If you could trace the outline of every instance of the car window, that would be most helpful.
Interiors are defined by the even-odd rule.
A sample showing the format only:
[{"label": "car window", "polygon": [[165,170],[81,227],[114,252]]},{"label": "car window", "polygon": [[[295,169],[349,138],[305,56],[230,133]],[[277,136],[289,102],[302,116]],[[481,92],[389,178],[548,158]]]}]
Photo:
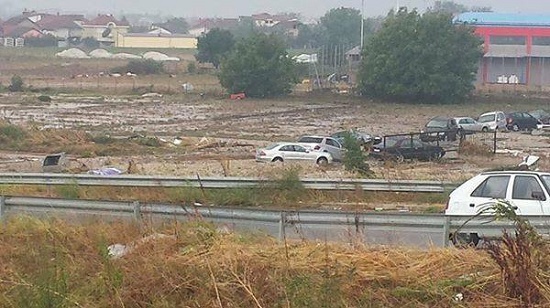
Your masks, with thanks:
[{"label": "car window", "polygon": [[306,148],[303,147],[299,145],[294,145],[293,148],[295,152],[307,152]]},{"label": "car window", "polygon": [[304,136],[299,139],[298,142],[307,143],[322,143],[323,138],[315,137]]},{"label": "car window", "polygon": [[424,146],[424,143],[419,140],[413,139],[412,144],[415,148],[416,147],[420,148]]},{"label": "car window", "polygon": [[468,124],[468,123],[467,119],[460,119],[458,123],[461,124]]},{"label": "car window", "polygon": [[550,176],[548,175],[544,175],[541,177],[543,182],[546,187],[547,191],[550,192]]},{"label": "car window", "polygon": [[505,119],[505,115],[501,113],[499,113],[497,117],[497,120],[500,121]]},{"label": "car window", "polygon": [[402,139],[398,139],[389,137],[387,138],[385,138],[385,147],[393,147],[397,145]]},{"label": "car window", "polygon": [[467,124],[474,124],[475,122],[475,120],[471,118],[467,118],[466,121]]},{"label": "car window", "polygon": [[284,145],[286,146],[282,146],[279,150],[280,151],[294,151],[294,149],[293,145]]},{"label": "car window", "polygon": [[531,176],[516,176],[514,182],[512,195],[512,199],[533,200],[539,200],[543,201],[546,200],[542,188],[535,177]]},{"label": "car window", "polygon": [[340,146],[335,140],[331,139],[326,139],[326,144],[334,147],[340,148]]},{"label": "car window", "polygon": [[448,125],[448,123],[446,119],[434,119],[430,121],[429,121],[426,127],[427,127],[446,128]]},{"label": "car window", "polygon": [[506,194],[508,185],[510,178],[510,176],[490,176],[477,187],[471,195],[473,197],[499,198],[506,198]]},{"label": "car window", "polygon": [[482,123],[491,122],[495,120],[495,115],[493,114],[488,114],[490,115],[485,115],[481,116],[478,120],[478,122],[484,122]]}]

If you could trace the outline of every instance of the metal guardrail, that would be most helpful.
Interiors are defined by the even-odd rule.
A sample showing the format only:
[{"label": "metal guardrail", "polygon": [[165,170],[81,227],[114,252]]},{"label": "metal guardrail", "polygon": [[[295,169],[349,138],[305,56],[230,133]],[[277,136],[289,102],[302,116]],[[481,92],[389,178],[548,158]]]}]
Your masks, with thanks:
[{"label": "metal guardrail", "polygon": [[[66,217],[73,221],[92,217],[104,220],[128,219],[153,223],[168,220],[192,220],[199,219],[209,221],[232,230],[244,230],[265,233],[277,237],[281,240],[288,238],[296,238],[312,240],[351,241],[379,244],[401,244],[417,246],[448,246],[450,233],[460,229],[460,232],[475,232],[487,237],[501,236],[503,229],[514,229],[513,223],[508,221],[490,221],[490,217],[482,217],[463,224],[469,217],[456,216],[451,217],[440,214],[388,213],[370,212],[320,211],[308,210],[295,211],[287,210],[270,210],[251,208],[238,208],[160,204],[146,204],[135,201],[131,202],[96,201],[18,197],[0,197],[0,218],[23,214],[35,216],[45,216]],[[530,222],[542,233],[550,234],[550,216],[529,217]]]},{"label": "metal guardrail", "polygon": [[[55,174],[33,173],[0,173],[0,184],[6,184],[13,185],[17,184],[36,185],[69,185],[98,186],[119,186],[142,187],[191,187],[214,188],[244,188],[274,184],[274,180],[267,179],[236,177],[175,177],[128,175],[103,176],[84,174]],[[458,185],[449,182],[429,181],[410,181],[398,180],[394,181],[371,179],[319,179],[311,178],[301,180],[305,188],[319,190],[351,190],[360,189],[366,191],[383,191],[429,193],[441,193],[453,189]]]}]

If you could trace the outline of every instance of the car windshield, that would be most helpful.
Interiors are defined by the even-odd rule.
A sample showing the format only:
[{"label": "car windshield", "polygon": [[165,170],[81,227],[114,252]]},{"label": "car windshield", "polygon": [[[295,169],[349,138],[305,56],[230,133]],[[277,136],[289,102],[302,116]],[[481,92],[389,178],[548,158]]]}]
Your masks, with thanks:
[{"label": "car windshield", "polygon": [[305,143],[322,143],[323,138],[319,137],[314,137],[304,136],[306,137],[301,137],[298,141],[298,142]]},{"label": "car windshield", "polygon": [[268,150],[271,150],[278,146],[279,144],[277,143],[273,143],[275,144],[271,144],[264,149]]},{"label": "car windshield", "polygon": [[487,114],[489,115],[484,115],[479,118],[478,121],[479,122],[484,122],[482,123],[494,121],[495,119],[495,114]]},{"label": "car windshield", "polygon": [[445,128],[447,127],[447,120],[443,119],[434,119],[427,123],[426,127],[430,127]]}]

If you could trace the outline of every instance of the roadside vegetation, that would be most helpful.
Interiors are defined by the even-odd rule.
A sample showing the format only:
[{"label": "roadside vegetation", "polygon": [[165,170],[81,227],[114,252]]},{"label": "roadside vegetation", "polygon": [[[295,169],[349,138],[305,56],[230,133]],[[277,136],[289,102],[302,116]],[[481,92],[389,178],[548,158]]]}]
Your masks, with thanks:
[{"label": "roadside vegetation", "polygon": [[[413,306],[417,307],[480,306],[500,306],[521,305],[521,301],[505,295],[498,267],[483,250],[432,249],[425,251],[390,248],[370,248],[360,245],[342,245],[296,241],[277,242],[272,239],[252,234],[238,235],[219,231],[199,218],[185,223],[168,223],[163,226],[140,226],[124,223],[106,224],[98,221],[75,225],[56,220],[39,220],[17,216],[0,225],[0,297],[5,306],[21,307],[145,307],[197,306],[204,307],[346,307],[370,307]],[[116,243],[130,246],[127,254],[113,259],[109,254],[108,246]]]}]

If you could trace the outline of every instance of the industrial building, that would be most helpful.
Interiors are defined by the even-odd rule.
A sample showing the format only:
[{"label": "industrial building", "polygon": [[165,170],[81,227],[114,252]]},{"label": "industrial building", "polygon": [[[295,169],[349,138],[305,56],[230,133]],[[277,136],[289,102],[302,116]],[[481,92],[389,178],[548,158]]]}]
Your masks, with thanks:
[{"label": "industrial building", "polygon": [[508,14],[488,12],[470,12],[458,15],[453,21],[470,25],[475,28],[475,34],[482,38],[484,54],[480,62],[477,80],[478,84],[500,83],[505,84],[521,84],[529,86],[550,86],[550,15],[534,14]]}]

